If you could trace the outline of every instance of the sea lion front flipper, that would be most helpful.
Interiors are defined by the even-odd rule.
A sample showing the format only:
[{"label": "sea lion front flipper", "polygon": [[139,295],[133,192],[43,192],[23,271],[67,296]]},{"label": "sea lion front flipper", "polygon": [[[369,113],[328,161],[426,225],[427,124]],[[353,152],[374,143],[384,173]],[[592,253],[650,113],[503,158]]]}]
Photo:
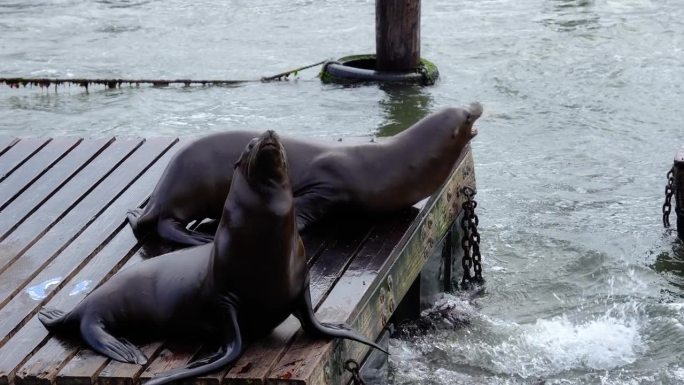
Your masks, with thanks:
[{"label": "sea lion front flipper", "polygon": [[223,334],[225,340],[218,352],[202,359],[190,363],[183,368],[172,370],[168,372],[159,374],[143,385],[159,385],[188,378],[202,375],[219,369],[233,362],[238,359],[242,352],[243,347],[241,335],[237,318],[237,310],[234,301],[228,297],[224,297],[220,299],[219,307],[225,312],[219,321],[217,320],[218,324],[226,327]]},{"label": "sea lion front flipper", "polygon": [[166,218],[159,220],[157,231],[160,237],[167,240],[186,245],[196,246],[205,244],[213,241],[213,236],[189,230],[184,227],[181,223],[174,219]]},{"label": "sea lion front flipper", "polygon": [[102,321],[87,317],[82,319],[80,329],[82,337],[91,348],[96,351],[115,360],[122,362],[142,365],[147,363],[147,357],[135,345],[124,339],[118,339],[107,332],[104,327]]},{"label": "sea lion front flipper", "polygon": [[334,206],[334,202],[329,198],[333,192],[310,191],[295,197],[296,219],[297,230],[301,232],[325,216]]},{"label": "sea lion front flipper", "polygon": [[331,324],[319,322],[315,316],[311,302],[309,285],[307,284],[305,289],[298,302],[295,310],[293,314],[298,318],[304,331],[315,336],[319,337],[340,338],[353,340],[375,348],[389,355],[389,352],[378,345],[372,342],[350,327],[344,324]]}]

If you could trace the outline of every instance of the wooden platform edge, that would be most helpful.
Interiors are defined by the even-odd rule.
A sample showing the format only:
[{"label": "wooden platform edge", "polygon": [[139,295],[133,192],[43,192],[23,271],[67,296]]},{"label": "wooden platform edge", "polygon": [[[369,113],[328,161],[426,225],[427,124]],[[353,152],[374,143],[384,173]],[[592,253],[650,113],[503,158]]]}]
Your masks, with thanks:
[{"label": "wooden platform edge", "polygon": [[[420,272],[441,238],[447,231],[450,225],[458,216],[465,197],[460,190],[464,186],[475,187],[474,160],[469,146],[462,156],[448,180],[428,201],[383,265],[352,313],[347,322],[366,336],[378,336]],[[316,348],[309,355],[317,358],[312,365],[304,369],[298,378],[284,378],[273,372],[266,382],[272,385],[294,384],[320,384],[335,385],[348,383],[351,377],[343,367],[346,360],[353,359],[360,363],[370,348],[355,342],[335,340]]]}]

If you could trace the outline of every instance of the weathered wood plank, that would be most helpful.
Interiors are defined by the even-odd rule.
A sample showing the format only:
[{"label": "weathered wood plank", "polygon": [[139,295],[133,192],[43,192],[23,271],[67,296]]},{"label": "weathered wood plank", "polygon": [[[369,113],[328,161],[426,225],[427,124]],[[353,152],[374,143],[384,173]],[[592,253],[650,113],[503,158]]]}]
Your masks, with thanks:
[{"label": "weathered wood plank", "polygon": [[[334,225],[330,224],[316,229],[322,234],[328,234],[328,239],[319,256],[310,268],[312,305],[316,308],[341,274],[351,258],[355,256],[368,237],[371,227],[368,221],[356,222],[352,220]],[[228,371],[224,383],[233,384],[254,384],[265,378],[280,357],[284,353],[293,337],[300,328],[299,322],[291,316],[271,333],[268,337],[254,343]]]},{"label": "weathered wood plank", "polygon": [[0,184],[0,210],[6,206],[10,200],[19,194],[51,167],[72,150],[81,142],[80,138],[57,138],[53,139],[40,151],[25,162],[14,172]]},{"label": "weathered wood plank", "polygon": [[[88,235],[83,237],[76,245],[83,244],[85,248],[96,247],[108,236],[107,230],[118,225],[124,217],[125,210],[136,204],[137,200],[121,202],[124,206],[112,205],[131,183],[173,143],[172,139],[149,139],[92,190],[87,193],[73,208],[33,244],[22,253],[16,261],[0,273],[0,307],[5,305],[36,276],[40,275],[44,279],[33,283],[38,286],[43,285],[48,281],[61,281],[65,275],[71,274],[69,268],[77,267],[70,261],[82,259],[85,255],[77,255],[62,254],[72,264],[68,267],[51,262],[64,260],[58,257],[63,249],[70,245],[85,229],[90,228]],[[104,211],[111,206],[108,216],[99,218],[104,227],[100,228],[89,227],[99,216]],[[49,264],[54,267],[41,275],[42,271]],[[0,335],[4,335],[4,322],[0,329]]]},{"label": "weathered wood plank", "polygon": [[21,199],[14,200],[5,207],[0,210],[0,234],[3,236],[12,228],[18,225],[18,223],[43,202],[52,194],[68,182],[82,169],[87,165],[107,146],[115,139],[105,139],[89,140],[87,145],[78,146],[63,158],[59,162],[57,167],[53,167],[40,177],[40,182],[32,184],[29,188],[22,192]]},{"label": "weathered wood plank", "polygon": [[49,230],[52,225],[56,223],[74,207],[89,192],[97,187],[103,179],[107,176],[129,155],[141,144],[141,140],[127,140],[114,142],[92,162],[85,167],[78,174],[34,211],[29,211],[29,216],[12,226],[10,221],[5,221],[5,211],[0,222],[0,247],[7,252],[0,254],[0,272],[5,271],[9,265],[15,262],[32,243]]},{"label": "weathered wood plank", "polygon": [[7,151],[15,144],[19,141],[19,138],[8,136],[3,136],[1,137],[0,138],[0,156],[1,156]]},{"label": "weathered wood plank", "polygon": [[148,364],[139,377],[140,382],[143,383],[154,377],[155,375],[175,369],[183,366],[190,362],[195,355],[201,351],[201,345],[197,344],[184,344],[170,342],[172,343],[164,343],[164,347],[158,356]]},{"label": "weathered wood plank", "polygon": [[[107,365],[98,375],[97,383],[101,385],[133,385],[138,383],[137,380],[144,367],[133,364],[125,364],[111,360]],[[148,344],[140,347],[143,353],[151,358],[155,358],[160,351],[163,344],[159,342]]]},{"label": "weathered wood plank", "polygon": [[[66,291],[73,296],[76,288],[87,287],[91,288],[95,286],[93,277],[104,276],[125,262],[124,256],[129,256],[131,248],[134,248],[137,242],[126,222],[122,212],[141,203],[151,191],[152,187],[161,174],[171,156],[180,146],[175,146],[164,153],[172,141],[162,141],[158,145],[166,144],[161,153],[155,148],[140,147],[145,151],[164,155],[147,170],[140,170],[141,176],[86,230],[79,237],[80,242],[73,242],[44,272],[48,272],[53,266],[55,271],[62,271],[67,281],[71,275],[88,277],[81,280],[72,280],[62,287],[58,285],[59,293]],[[18,378],[25,383],[51,383],[65,360],[75,355],[78,346],[65,346],[59,338],[51,338],[45,346],[36,352],[21,370]],[[106,252],[100,250],[102,242],[106,244]],[[36,303],[30,314],[34,314],[38,309]],[[46,367],[54,368],[48,372],[42,369]],[[77,264],[84,267],[78,272]],[[143,259],[139,256],[133,263]],[[106,241],[111,238],[111,242]]]},{"label": "weathered wood plank", "polygon": [[[346,322],[346,318],[340,317],[340,309],[353,309],[354,303],[353,298],[361,296],[370,285],[380,267],[409,226],[416,214],[417,210],[411,209],[398,214],[379,218],[367,241],[351,262],[316,312],[317,318],[323,322]],[[301,378],[300,371],[310,365],[309,361],[316,357],[304,354],[312,346],[322,346],[327,345],[329,341],[316,341],[299,331],[294,342],[276,364],[274,368],[268,375],[268,381],[297,379]],[[339,294],[346,293],[345,297]]]},{"label": "weathered wood plank", "polygon": [[95,382],[95,375],[103,369],[107,363],[108,359],[93,351],[87,348],[80,348],[76,354],[66,364],[59,372],[56,379],[56,384],[61,385],[89,385]]},{"label": "weathered wood plank", "polygon": [[[39,273],[25,286],[26,290],[20,292],[9,301],[5,307],[0,310],[0,318],[5,321],[0,326],[0,335],[7,335],[28,316],[36,312],[41,304],[63,286],[65,282],[96,254],[102,244],[106,243],[110,237],[116,234],[125,223],[124,213],[126,209],[136,206],[147,196],[155,179],[160,175],[170,155],[165,154],[163,158],[152,166],[148,171],[105,209],[73,242],[69,244]],[[171,144],[165,141],[152,146],[157,148],[141,147],[150,154],[157,150],[159,154],[168,147],[156,147]],[[40,299],[36,295],[36,291],[30,288],[41,288],[45,287],[45,282],[53,282],[52,286],[44,289]],[[128,251],[136,242],[133,237],[130,246],[125,246],[121,253]],[[140,158],[132,161],[142,161]],[[169,151],[175,152],[172,147]]]},{"label": "weathered wood plank", "polygon": [[3,154],[0,164],[0,183],[6,179],[9,175],[28,159],[43,148],[50,140],[49,138],[29,138],[27,139],[22,139]]},{"label": "weathered wood plank", "polygon": [[[474,170],[471,152],[469,148],[462,157],[450,178],[429,200],[379,269],[376,274],[363,275],[358,278],[349,277],[348,285],[343,284],[344,276],[338,283],[317,313],[322,320],[335,319],[346,319],[353,326],[366,335],[377,335],[384,326],[392,313],[418,275],[438,239],[445,233],[449,225],[456,217],[464,198],[459,190],[463,185],[474,186]],[[342,369],[345,359],[352,358],[360,361],[368,350],[367,346],[347,341],[335,341],[305,345],[296,341],[281,360],[281,366],[269,376],[268,384],[282,383],[283,378],[297,383],[318,384],[339,384],[349,382],[349,374]],[[374,276],[373,280],[361,297],[346,294],[352,286],[356,287]],[[297,347],[303,349],[297,353]],[[301,357],[308,357],[301,361]]]}]

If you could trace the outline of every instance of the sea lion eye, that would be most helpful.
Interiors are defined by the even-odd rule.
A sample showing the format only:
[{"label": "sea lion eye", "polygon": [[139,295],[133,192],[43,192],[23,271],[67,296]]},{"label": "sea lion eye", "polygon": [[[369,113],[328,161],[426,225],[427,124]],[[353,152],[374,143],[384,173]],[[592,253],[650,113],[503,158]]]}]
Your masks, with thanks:
[{"label": "sea lion eye", "polygon": [[246,149],[247,151],[251,151],[254,147],[258,141],[258,138],[253,138],[248,144]]},{"label": "sea lion eye", "polygon": [[466,117],[466,121],[469,123],[473,122],[472,121],[472,117],[470,113],[467,113]]}]

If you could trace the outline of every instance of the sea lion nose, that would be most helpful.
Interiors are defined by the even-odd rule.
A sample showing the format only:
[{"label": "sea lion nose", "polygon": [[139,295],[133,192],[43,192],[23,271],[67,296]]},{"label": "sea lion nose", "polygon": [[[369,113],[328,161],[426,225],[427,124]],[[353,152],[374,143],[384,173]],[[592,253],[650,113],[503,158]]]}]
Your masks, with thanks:
[{"label": "sea lion nose", "polygon": [[470,114],[477,118],[479,118],[481,115],[483,111],[483,105],[478,102],[472,102],[474,103],[470,103],[469,108]]},{"label": "sea lion nose", "polygon": [[266,137],[269,138],[274,138],[275,136],[275,131],[273,130],[267,130],[266,133],[267,134]]}]

